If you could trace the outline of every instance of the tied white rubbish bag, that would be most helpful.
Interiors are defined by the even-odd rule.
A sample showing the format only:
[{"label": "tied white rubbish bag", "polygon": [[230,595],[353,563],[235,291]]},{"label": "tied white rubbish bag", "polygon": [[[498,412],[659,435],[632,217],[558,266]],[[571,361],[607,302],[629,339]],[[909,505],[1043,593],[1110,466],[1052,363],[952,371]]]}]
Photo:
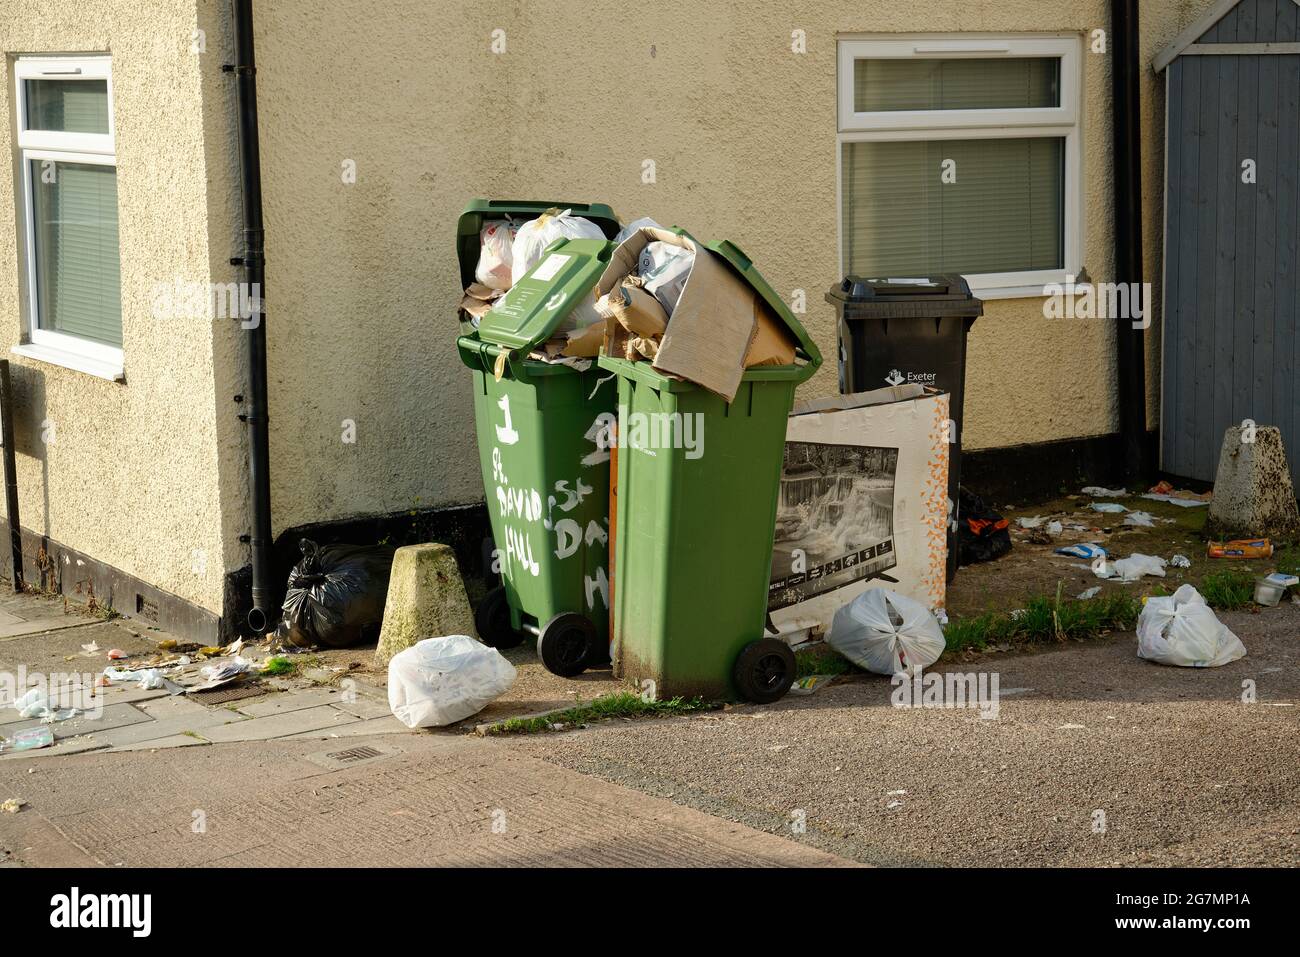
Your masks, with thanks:
[{"label": "tied white rubbish bag", "polygon": [[554,241],[561,238],[602,240],[606,238],[600,227],[590,220],[574,216],[567,210],[552,214],[544,214],[520,226],[514,240],[512,250],[511,285],[515,284],[542,260],[545,249]]},{"label": "tied white rubbish bag", "polygon": [[472,716],[509,689],[515,681],[516,669],[497,651],[468,636],[455,635],[425,639],[395,655],[389,663],[388,692],[390,707],[394,715],[409,728],[444,726]]},{"label": "tied white rubbish bag", "polygon": [[512,286],[512,248],[517,228],[509,221],[499,220],[486,223],[480,231],[480,255],[476,270],[475,277],[478,282],[490,288],[506,292]]},{"label": "tied white rubbish bag", "polygon": [[874,673],[885,675],[912,672],[932,665],[942,654],[946,646],[944,635],[934,615],[920,603],[883,588],[874,588],[864,592],[837,611],[827,640],[834,649],[858,665]]},{"label": "tied white rubbish bag", "polygon": [[1191,584],[1183,584],[1170,597],[1149,597],[1140,615],[1137,627],[1139,657],[1164,664],[1187,667],[1218,667],[1243,657],[1248,653],[1239,638],[1219,620],[1196,589]]}]

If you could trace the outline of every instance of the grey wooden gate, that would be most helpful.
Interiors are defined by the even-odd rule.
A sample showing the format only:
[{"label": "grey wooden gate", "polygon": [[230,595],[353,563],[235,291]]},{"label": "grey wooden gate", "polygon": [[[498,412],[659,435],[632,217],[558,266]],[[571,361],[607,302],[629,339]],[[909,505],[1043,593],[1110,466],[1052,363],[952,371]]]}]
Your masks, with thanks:
[{"label": "grey wooden gate", "polygon": [[1154,62],[1166,72],[1166,158],[1160,467],[1177,476],[1213,480],[1224,429],[1246,420],[1281,427],[1293,475],[1300,476],[1300,420],[1295,379],[1300,350],[1296,333],[1298,282],[1298,176],[1300,172],[1300,8],[1294,0],[1244,0],[1218,3]]}]

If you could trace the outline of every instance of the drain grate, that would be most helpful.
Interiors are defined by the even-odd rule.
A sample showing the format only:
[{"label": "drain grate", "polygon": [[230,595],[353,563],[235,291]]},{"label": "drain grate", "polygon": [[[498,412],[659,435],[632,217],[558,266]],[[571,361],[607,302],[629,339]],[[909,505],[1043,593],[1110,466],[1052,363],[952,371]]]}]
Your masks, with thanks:
[{"label": "drain grate", "polygon": [[402,753],[402,749],[382,744],[378,745],[363,744],[344,749],[321,752],[305,756],[306,760],[332,771],[354,767]]},{"label": "drain grate", "polygon": [[218,688],[207,691],[193,692],[188,695],[191,700],[205,705],[220,704],[268,694],[268,689],[257,685],[233,685],[228,687]]},{"label": "drain grate", "polygon": [[342,764],[346,764],[361,761],[380,756],[382,752],[372,746],[361,746],[335,752],[328,752],[324,757]]}]

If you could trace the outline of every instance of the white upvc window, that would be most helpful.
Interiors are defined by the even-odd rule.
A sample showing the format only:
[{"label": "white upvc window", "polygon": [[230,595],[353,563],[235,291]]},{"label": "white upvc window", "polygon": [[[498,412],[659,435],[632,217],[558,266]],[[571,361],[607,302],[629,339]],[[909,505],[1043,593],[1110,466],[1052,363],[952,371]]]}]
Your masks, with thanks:
[{"label": "white upvc window", "polygon": [[17,144],[20,155],[20,212],[23,226],[22,267],[26,283],[26,339],[12,351],[111,379],[121,379],[123,366],[116,165],[110,57],[92,56],[21,56],[14,61]]},{"label": "white upvc window", "polygon": [[990,37],[967,34],[956,36],[896,36],[838,41],[838,188],[840,256],[843,273],[867,277],[961,273],[982,298],[1043,296],[1045,284],[1061,282],[1079,272],[1083,232],[1080,185],[1082,155],[1080,121],[1082,40],[1078,37]]}]

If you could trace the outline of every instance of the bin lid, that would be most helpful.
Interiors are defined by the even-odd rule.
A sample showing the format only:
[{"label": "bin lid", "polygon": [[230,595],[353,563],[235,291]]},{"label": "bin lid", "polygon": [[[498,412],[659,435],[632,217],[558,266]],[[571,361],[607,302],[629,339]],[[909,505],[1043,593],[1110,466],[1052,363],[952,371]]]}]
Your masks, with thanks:
[{"label": "bin lid", "polygon": [[480,320],[478,334],[483,341],[516,349],[531,348],[547,341],[566,316],[590,294],[607,265],[615,245],[612,241],[562,238],[549,245],[537,265],[520,279]]},{"label": "bin lid", "polygon": [[758,293],[794,336],[799,350],[814,368],[820,366],[822,358],[819,350],[804,327],[795,316],[788,306],[767,282],[749,258],[736,244],[729,240],[705,242],[705,247],[720,256],[729,263],[750,286]]},{"label": "bin lid", "polygon": [[827,293],[826,300],[838,306],[851,306],[859,315],[864,311],[871,316],[888,317],[981,316],[983,302],[974,296],[965,278],[954,273],[930,276],[898,278],[865,278],[849,275]]},{"label": "bin lid", "polygon": [[480,252],[480,233],[484,222],[509,218],[519,223],[534,219],[551,208],[570,209],[573,215],[589,219],[598,225],[609,239],[613,239],[621,229],[615,213],[609,205],[553,201],[498,200],[475,198],[470,201],[458,219],[457,228],[457,251],[460,268],[462,289],[473,283]]}]

